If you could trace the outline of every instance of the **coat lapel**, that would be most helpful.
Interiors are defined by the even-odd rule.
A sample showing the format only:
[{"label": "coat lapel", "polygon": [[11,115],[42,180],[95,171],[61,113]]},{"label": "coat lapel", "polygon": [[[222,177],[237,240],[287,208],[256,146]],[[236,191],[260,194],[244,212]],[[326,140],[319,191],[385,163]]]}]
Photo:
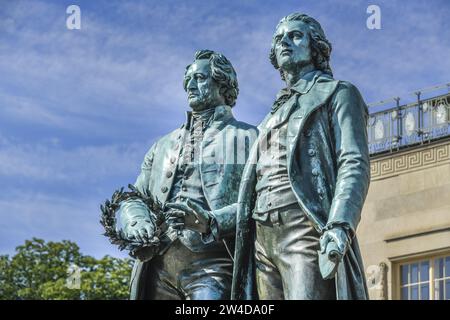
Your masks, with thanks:
[{"label": "coat lapel", "polygon": [[226,105],[216,107],[211,125],[206,129],[203,140],[201,145],[199,157],[200,161],[200,175],[203,189],[210,208],[214,208],[211,200],[214,199],[213,186],[217,185],[218,164],[225,164],[227,160],[226,157],[231,155],[224,154],[224,150],[227,138],[224,129],[234,118],[231,111],[231,107]]},{"label": "coat lapel", "polygon": [[289,119],[287,133],[287,148],[288,170],[290,172],[295,147],[304,125],[312,113],[327,102],[330,97],[334,92],[337,86],[338,82],[328,76],[321,74],[306,93],[300,95],[298,102],[299,108],[293,112]]},{"label": "coat lapel", "polygon": [[[201,167],[202,171],[207,169],[208,165],[216,165],[219,163],[224,163],[226,154],[223,154],[223,150],[219,150],[219,148],[223,149],[223,144],[227,142],[223,139],[219,141],[219,134],[223,134],[223,130],[229,122],[233,120],[234,118],[231,111],[231,107],[225,105],[216,107],[211,125],[206,129],[203,140],[201,145],[199,158],[201,159]],[[212,150],[218,152],[208,152],[205,150]]]},{"label": "coat lapel", "polygon": [[202,150],[211,144],[217,142],[215,136],[222,131],[222,130],[230,121],[234,119],[231,110],[230,106],[223,105],[216,107],[213,117],[213,120],[210,126],[206,129],[202,143]]},{"label": "coat lapel", "polygon": [[298,94],[294,94],[279,110],[272,115],[269,116],[265,124],[264,125],[264,131],[268,132],[269,131],[285,121],[291,113],[292,111],[297,105]]}]

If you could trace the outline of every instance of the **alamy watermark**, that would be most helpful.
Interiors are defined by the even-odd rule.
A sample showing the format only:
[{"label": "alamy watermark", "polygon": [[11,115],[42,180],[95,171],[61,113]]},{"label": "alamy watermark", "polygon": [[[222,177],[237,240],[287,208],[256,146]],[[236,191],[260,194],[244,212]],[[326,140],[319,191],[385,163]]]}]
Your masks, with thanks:
[{"label": "alamy watermark", "polygon": [[379,6],[377,5],[373,5],[373,4],[368,6],[366,12],[371,15],[367,18],[366,23],[366,25],[369,30],[373,30],[377,29],[377,30],[381,29],[381,10]]},{"label": "alamy watermark", "polygon": [[72,30],[80,30],[81,28],[81,10],[79,6],[77,5],[71,5],[67,7],[66,12],[69,15],[66,20],[66,25],[67,29]]},{"label": "alamy watermark", "polygon": [[371,265],[366,269],[367,281],[367,285],[368,289],[380,290],[383,289],[383,285],[384,269],[383,270],[384,265]]},{"label": "alamy watermark", "polygon": [[69,289],[78,289],[78,291],[81,287],[81,271],[80,267],[75,264],[72,264],[68,267],[67,272],[68,276],[66,279],[66,287]]}]

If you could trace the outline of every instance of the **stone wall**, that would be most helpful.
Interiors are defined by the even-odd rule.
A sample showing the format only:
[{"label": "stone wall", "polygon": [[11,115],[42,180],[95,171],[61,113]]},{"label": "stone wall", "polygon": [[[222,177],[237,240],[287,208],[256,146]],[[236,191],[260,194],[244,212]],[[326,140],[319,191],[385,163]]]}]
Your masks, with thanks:
[{"label": "stone wall", "polygon": [[371,299],[399,299],[395,264],[411,257],[450,251],[450,139],[446,140],[407,149],[371,159],[371,171],[372,179],[357,233],[365,265]]}]

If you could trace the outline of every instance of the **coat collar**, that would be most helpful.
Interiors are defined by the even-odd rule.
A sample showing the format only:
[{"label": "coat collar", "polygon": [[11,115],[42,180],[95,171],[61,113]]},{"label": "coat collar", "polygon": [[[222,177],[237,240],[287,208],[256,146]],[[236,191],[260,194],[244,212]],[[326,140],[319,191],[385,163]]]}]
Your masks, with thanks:
[{"label": "coat collar", "polygon": [[308,93],[318,78],[323,72],[319,70],[315,70],[306,74],[294,84],[291,88],[291,90],[298,92],[296,93],[304,94]]},{"label": "coat collar", "polygon": [[[213,121],[225,122],[233,118],[231,107],[227,105],[220,105],[215,108],[213,116]],[[186,114],[186,122],[180,128],[189,127],[192,117],[192,111],[187,111]]]},{"label": "coat collar", "polygon": [[305,118],[313,111],[318,107],[326,103],[326,102],[335,91],[340,81],[335,80],[329,75],[325,73],[320,72],[316,74],[311,82],[312,84],[304,88],[308,90],[306,94],[301,94],[299,98],[299,103],[302,107],[300,112],[303,116]]},{"label": "coat collar", "polygon": [[315,83],[317,79],[323,72],[319,70],[315,70],[306,74],[300,79],[291,87],[287,87],[280,90],[277,95],[276,97],[276,101],[282,97],[283,96],[291,94],[291,92],[294,93],[305,94],[309,92],[312,87]]}]

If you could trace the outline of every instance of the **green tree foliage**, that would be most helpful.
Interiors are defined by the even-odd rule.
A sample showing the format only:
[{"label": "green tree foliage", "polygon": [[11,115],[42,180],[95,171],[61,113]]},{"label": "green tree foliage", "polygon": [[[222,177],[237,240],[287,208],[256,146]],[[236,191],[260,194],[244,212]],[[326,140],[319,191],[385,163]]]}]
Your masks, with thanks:
[{"label": "green tree foliage", "polygon": [[[67,299],[82,300],[97,299],[127,299],[129,295],[129,281],[132,265],[132,259],[120,259],[109,256],[98,259],[81,254],[78,246],[73,242],[65,240],[61,242],[46,242],[41,239],[34,238],[30,240],[26,240],[24,245],[17,246],[15,256],[0,255],[0,299]],[[78,273],[80,281],[75,281]]]}]

